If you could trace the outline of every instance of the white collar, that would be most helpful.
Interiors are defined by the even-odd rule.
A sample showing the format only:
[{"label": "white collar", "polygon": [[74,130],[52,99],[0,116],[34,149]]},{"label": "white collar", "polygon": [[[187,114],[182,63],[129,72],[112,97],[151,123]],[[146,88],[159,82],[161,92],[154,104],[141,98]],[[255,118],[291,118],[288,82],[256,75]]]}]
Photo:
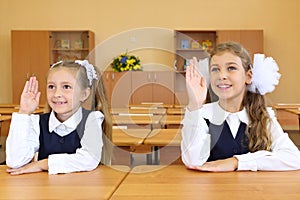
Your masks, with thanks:
[{"label": "white collar", "polygon": [[82,108],[80,107],[70,118],[63,122],[61,122],[57,119],[53,110],[51,112],[49,120],[49,130],[50,134],[54,129],[56,133],[57,128],[62,127],[64,127],[65,130],[72,131],[76,129],[82,118]]},{"label": "white collar", "polygon": [[212,102],[214,103],[204,104],[202,109],[200,109],[200,114],[203,118],[207,119],[212,123],[216,125],[221,125],[225,121],[228,116],[228,115],[233,114],[237,115],[240,121],[248,125],[248,116],[245,108],[244,108],[240,111],[235,113],[231,113],[226,111],[222,108],[220,107],[219,102]]}]

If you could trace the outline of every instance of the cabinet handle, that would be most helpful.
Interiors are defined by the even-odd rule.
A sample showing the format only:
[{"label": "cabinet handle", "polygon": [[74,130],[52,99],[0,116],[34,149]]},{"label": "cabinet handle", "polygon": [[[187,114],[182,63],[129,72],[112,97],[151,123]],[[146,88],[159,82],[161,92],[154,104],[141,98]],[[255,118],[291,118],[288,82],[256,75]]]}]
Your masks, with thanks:
[{"label": "cabinet handle", "polygon": [[154,82],[156,82],[157,78],[156,73],[154,73]]},{"label": "cabinet handle", "polygon": [[148,75],[148,81],[151,81],[151,76],[149,72]]},{"label": "cabinet handle", "polygon": [[108,82],[109,75],[110,74],[106,73],[106,79]]}]

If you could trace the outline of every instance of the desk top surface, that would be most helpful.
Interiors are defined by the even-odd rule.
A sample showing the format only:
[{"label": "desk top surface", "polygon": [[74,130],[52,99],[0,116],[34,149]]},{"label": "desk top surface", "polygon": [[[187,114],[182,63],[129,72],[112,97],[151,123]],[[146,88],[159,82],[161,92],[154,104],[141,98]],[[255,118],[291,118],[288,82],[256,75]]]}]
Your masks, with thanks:
[{"label": "desk top surface", "polygon": [[299,115],[300,118],[300,109],[287,109],[285,110],[291,113]]},{"label": "desk top surface", "polygon": [[11,119],[11,115],[0,115],[0,122],[4,121],[9,120]]},{"label": "desk top surface", "polygon": [[[19,112],[19,108],[4,107],[0,107],[0,114],[3,114],[10,115],[14,112]],[[38,108],[33,112],[37,114],[41,113],[44,113],[44,108]]]},{"label": "desk top surface", "polygon": [[46,172],[27,174],[16,176],[12,176],[5,172],[7,166],[3,165],[0,168],[0,189],[1,199],[22,199],[26,198],[34,200],[46,199],[50,199],[54,200],[59,199],[108,199],[122,181],[129,171],[129,167],[123,166],[114,166],[115,169],[105,166],[100,166],[96,169],[92,171],[66,174],[50,175]]},{"label": "desk top surface", "polygon": [[112,139],[113,143],[117,146],[124,146],[139,145],[143,144],[144,141],[146,137],[147,137],[151,130],[149,129],[113,129],[112,134]]},{"label": "desk top surface", "polygon": [[181,129],[153,129],[149,135],[147,137],[144,142],[144,144],[148,145],[161,146],[180,146],[182,138],[181,135]]},{"label": "desk top surface", "polygon": [[149,114],[162,115],[166,114],[166,110],[168,109],[162,108],[133,108],[135,109],[127,108],[115,108],[111,109],[111,114]]},{"label": "desk top surface", "polygon": [[113,114],[112,119],[113,124],[159,124],[160,120],[163,117],[160,115],[156,115],[150,116],[146,115],[136,116],[137,115],[130,116],[124,115],[126,116],[114,115]]},{"label": "desk top surface", "polygon": [[300,199],[300,183],[299,179],[300,175],[300,171],[274,172],[235,172],[215,173],[194,171],[186,169],[184,165],[172,165],[167,167],[157,166],[149,166],[136,166],[133,170],[126,178],[112,196],[112,199],[139,199],[142,195],[144,199],[201,199],[220,200],[245,199]]}]

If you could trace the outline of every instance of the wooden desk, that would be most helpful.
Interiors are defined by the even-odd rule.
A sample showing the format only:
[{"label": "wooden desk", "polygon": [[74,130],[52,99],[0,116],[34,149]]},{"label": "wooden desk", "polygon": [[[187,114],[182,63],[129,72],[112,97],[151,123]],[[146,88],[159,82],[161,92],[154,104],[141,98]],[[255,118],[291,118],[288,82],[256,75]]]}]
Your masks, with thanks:
[{"label": "wooden desk", "polygon": [[294,130],[298,130],[299,128],[298,121],[299,121],[297,116],[287,111],[287,109],[295,109],[300,108],[300,104],[286,104],[282,103],[280,104],[276,104],[272,106],[274,110],[275,112],[276,110],[276,116],[278,121],[282,127],[285,131]]},{"label": "wooden desk", "polygon": [[298,104],[294,103],[296,104],[290,104],[282,103],[278,103],[280,104],[276,104],[272,106],[273,108],[277,110],[278,109],[296,109],[300,108],[300,103]]},{"label": "wooden desk", "polygon": [[[155,129],[151,131],[151,132],[147,137],[144,142],[145,145],[148,145],[152,147],[152,151],[154,154],[154,164],[160,164],[159,155],[160,148],[168,146],[168,147],[173,146],[180,147],[182,138],[181,133],[181,129]],[[169,155],[169,163],[174,162],[179,159],[180,159],[181,156],[179,152],[179,155],[175,154]]]},{"label": "wooden desk", "polygon": [[143,103],[139,104],[129,104],[129,107],[132,108],[132,107],[135,108],[150,108],[148,107],[156,108],[154,107],[159,108],[169,108],[173,107],[173,104],[169,104],[157,103]]},{"label": "wooden desk", "polygon": [[149,129],[113,129],[112,134],[112,139],[113,143],[117,146],[135,146],[142,145],[146,137],[150,134],[151,130]]},{"label": "wooden desk", "polygon": [[299,132],[300,130],[300,108],[296,109],[286,109],[286,111],[290,112],[290,113],[298,115],[299,125]]},{"label": "wooden desk", "polygon": [[144,147],[143,143],[144,143],[145,138],[150,134],[151,130],[152,129],[113,129],[112,134],[112,140],[115,146],[113,149],[113,153],[114,155],[112,161],[113,164],[119,164],[126,165],[126,162],[131,168],[133,164],[133,158],[132,153],[146,153],[146,160],[148,164],[151,164],[151,154],[149,154],[151,151],[150,147]]},{"label": "wooden desk", "polygon": [[149,128],[151,129],[159,127],[160,129],[160,119],[163,117],[160,115],[156,115],[150,116],[144,115],[146,116],[126,116],[112,115],[112,122],[114,126],[124,126],[136,128]]},{"label": "wooden desk", "polygon": [[27,174],[16,176],[12,176],[5,171],[7,167],[3,164],[0,168],[0,182],[1,186],[0,189],[1,199],[11,200],[12,199],[29,199],[33,200],[50,199],[54,200],[69,199],[109,199],[112,194],[122,181],[129,171],[129,168],[125,166],[113,166],[114,169],[103,165],[92,171],[66,174],[50,175],[46,172]]},{"label": "wooden desk", "polygon": [[[11,117],[11,115],[0,115],[0,137],[5,135],[6,136],[7,136],[10,123]],[[3,123],[6,123],[4,122],[8,122],[7,126],[8,125],[6,129],[7,129],[7,133],[3,134],[5,133],[2,134],[3,128],[2,130]],[[0,148],[1,146],[3,144],[0,144]]]},{"label": "wooden desk", "polygon": [[130,109],[132,108],[115,108],[111,109],[111,114],[115,115],[120,114],[149,114],[158,115],[162,115],[166,114],[166,109],[164,108],[147,108],[149,109],[136,108]]},{"label": "wooden desk", "polygon": [[19,109],[19,104],[0,104],[0,108],[12,108]]},{"label": "wooden desk", "polygon": [[144,142],[144,144],[154,146],[180,146],[182,138],[181,135],[181,129],[155,129],[151,131],[151,132],[147,137]]},{"label": "wooden desk", "polygon": [[113,195],[111,199],[132,199],[158,199],[194,199],[217,200],[240,200],[249,199],[253,200],[270,199],[275,199],[279,200],[283,199],[294,200],[300,200],[300,183],[299,179],[300,175],[300,171],[274,172],[235,172],[217,173],[201,172],[186,169],[184,165],[172,165],[167,167],[157,166],[139,166],[135,167],[118,188]]},{"label": "wooden desk", "polygon": [[181,127],[182,127],[182,126],[181,122],[184,116],[182,115],[166,115],[162,117],[160,121],[161,126],[165,128],[177,128],[177,129]]},{"label": "wooden desk", "polygon": [[170,115],[183,115],[185,112],[185,108],[168,108],[167,110],[167,114]]},{"label": "wooden desk", "polygon": [[[5,115],[12,115],[13,112],[19,112],[19,108],[4,107],[0,107],[0,114]],[[39,108],[35,110],[34,113],[37,114],[44,113],[44,108]]]}]

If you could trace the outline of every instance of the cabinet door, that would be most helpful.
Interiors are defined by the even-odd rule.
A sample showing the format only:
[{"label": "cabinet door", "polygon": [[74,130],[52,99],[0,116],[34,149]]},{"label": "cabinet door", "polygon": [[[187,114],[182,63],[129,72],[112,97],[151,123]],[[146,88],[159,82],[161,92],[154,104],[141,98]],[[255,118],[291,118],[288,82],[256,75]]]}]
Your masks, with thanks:
[{"label": "cabinet door", "polygon": [[135,104],[139,104],[143,102],[161,102],[167,104],[173,104],[174,102],[174,72],[170,71],[163,71],[147,72],[143,71],[145,72],[133,72],[132,75],[132,103]]},{"label": "cabinet door", "polygon": [[152,72],[140,71],[135,71],[137,72],[132,72],[132,93],[131,100],[132,104],[139,104],[143,102],[152,102],[152,79],[153,74]]},{"label": "cabinet door", "polygon": [[153,91],[152,101],[155,102],[161,102],[165,104],[174,104],[174,72],[170,71],[161,71],[159,72],[154,72],[153,75],[153,88],[152,93]]},{"label": "cabinet door", "polygon": [[102,76],[103,80],[106,90],[107,97],[110,107],[115,108],[124,108],[128,107],[128,104],[130,104],[131,92],[131,72],[117,72],[105,71]]},{"label": "cabinet door", "polygon": [[27,78],[28,77],[34,74],[39,81],[39,90],[41,91],[40,104],[46,104],[46,93],[45,95],[46,87],[46,75],[49,69],[50,64],[49,39],[49,31],[11,31],[12,51],[12,73],[13,95],[13,103],[18,104],[20,100],[20,96]]},{"label": "cabinet door", "polygon": [[229,41],[233,41],[241,43],[248,51],[251,57],[252,58],[253,58],[253,54],[258,53],[263,53],[263,30],[219,30],[221,31],[217,31],[217,43],[219,43]]}]

